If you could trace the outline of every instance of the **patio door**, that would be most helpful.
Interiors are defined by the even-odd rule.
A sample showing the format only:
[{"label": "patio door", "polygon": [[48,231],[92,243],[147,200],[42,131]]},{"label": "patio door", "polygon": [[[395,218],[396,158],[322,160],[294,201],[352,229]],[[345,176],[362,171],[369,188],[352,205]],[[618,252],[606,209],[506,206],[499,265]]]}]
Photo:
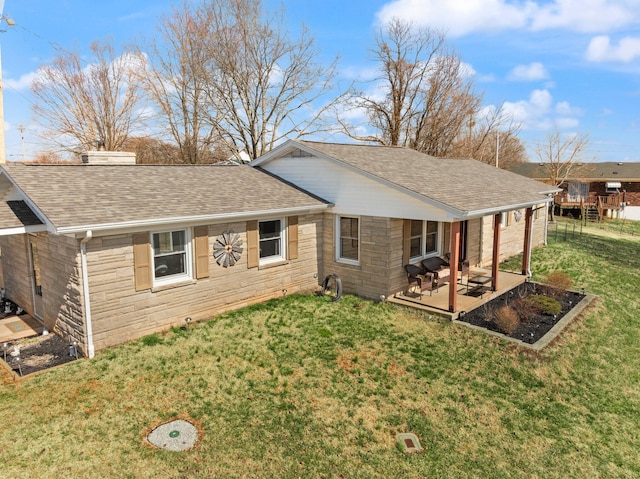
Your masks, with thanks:
[{"label": "patio door", "polygon": [[42,293],[41,273],[40,266],[40,260],[37,240],[37,236],[33,235],[29,235],[29,249],[32,273],[33,311],[35,318],[42,319],[43,304]]}]

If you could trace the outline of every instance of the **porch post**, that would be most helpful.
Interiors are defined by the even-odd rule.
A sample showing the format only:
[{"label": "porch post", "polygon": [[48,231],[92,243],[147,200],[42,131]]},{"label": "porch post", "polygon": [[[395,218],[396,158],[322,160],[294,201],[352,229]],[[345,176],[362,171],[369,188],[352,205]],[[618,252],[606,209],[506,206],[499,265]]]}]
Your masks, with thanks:
[{"label": "porch post", "polygon": [[450,256],[449,261],[450,267],[449,298],[449,312],[456,312],[457,306],[457,281],[459,257],[461,222],[454,222],[451,224],[450,243]]},{"label": "porch post", "polygon": [[522,274],[527,275],[530,269],[530,264],[532,231],[533,209],[532,207],[526,209],[525,216],[525,229],[523,250],[522,265]]},{"label": "porch post", "polygon": [[494,215],[494,221],[492,265],[492,272],[493,282],[492,287],[495,292],[498,288],[498,283],[499,263],[500,253],[501,217],[501,213],[497,213],[499,214]]}]

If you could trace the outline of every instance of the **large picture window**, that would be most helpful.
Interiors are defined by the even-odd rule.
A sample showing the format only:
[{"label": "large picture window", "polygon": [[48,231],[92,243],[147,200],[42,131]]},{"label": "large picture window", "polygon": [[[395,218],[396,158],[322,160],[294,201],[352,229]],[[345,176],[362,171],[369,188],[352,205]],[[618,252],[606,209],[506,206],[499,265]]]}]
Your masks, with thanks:
[{"label": "large picture window", "polygon": [[411,227],[410,250],[410,259],[414,261],[439,254],[439,244],[440,232],[439,223],[435,221],[431,221],[411,220]]},{"label": "large picture window", "polygon": [[259,256],[261,264],[275,261],[280,261],[285,259],[285,240],[284,219],[277,219],[275,220],[261,221],[258,223],[259,235]]},{"label": "large picture window", "polygon": [[356,264],[359,262],[359,218],[355,217],[349,217],[339,216],[337,223],[337,238],[338,242],[337,249],[337,259],[340,261]]},{"label": "large picture window", "polygon": [[161,282],[169,282],[182,277],[190,277],[190,258],[188,245],[189,239],[187,230],[178,230],[176,231],[158,232],[152,234],[153,265],[154,267],[154,280]]}]

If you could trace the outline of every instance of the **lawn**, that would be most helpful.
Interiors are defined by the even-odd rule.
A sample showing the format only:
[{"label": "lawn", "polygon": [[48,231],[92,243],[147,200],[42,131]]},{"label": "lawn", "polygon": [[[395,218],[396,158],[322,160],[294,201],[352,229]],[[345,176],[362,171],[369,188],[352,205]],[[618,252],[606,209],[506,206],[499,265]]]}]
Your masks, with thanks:
[{"label": "lawn", "polygon": [[[93,360],[73,363],[20,383],[0,386],[0,461],[3,477],[168,478],[230,477],[459,478],[595,478],[640,477],[640,322],[638,286],[640,282],[640,237],[635,230],[620,231],[589,225],[576,237],[554,241],[533,253],[534,280],[559,269],[572,276],[575,285],[600,296],[600,302],[562,336],[557,344],[537,357],[524,354],[502,340],[409,309],[345,296],[336,304],[315,296],[294,295],[213,318],[210,322],[178,328],[99,353]],[[177,417],[192,420],[203,434],[195,449],[184,452],[162,451],[144,444],[150,427]],[[394,445],[397,432],[415,432],[426,449],[422,455],[405,455]]]}]

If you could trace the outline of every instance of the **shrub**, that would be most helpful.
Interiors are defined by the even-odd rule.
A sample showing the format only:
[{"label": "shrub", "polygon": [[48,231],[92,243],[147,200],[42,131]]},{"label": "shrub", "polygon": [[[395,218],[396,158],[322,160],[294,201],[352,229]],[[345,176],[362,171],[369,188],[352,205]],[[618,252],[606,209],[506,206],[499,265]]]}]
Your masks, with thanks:
[{"label": "shrub", "polygon": [[549,273],[546,277],[545,283],[550,286],[556,288],[564,290],[570,289],[573,285],[573,281],[571,277],[565,273],[557,270]]},{"label": "shrub", "polygon": [[494,323],[502,333],[509,335],[514,333],[520,324],[520,317],[514,308],[510,306],[503,306],[494,311]]},{"label": "shrub", "polygon": [[162,338],[156,333],[147,336],[141,337],[141,341],[144,346],[153,346],[159,344],[163,342]]},{"label": "shrub", "polygon": [[526,302],[530,304],[532,308],[533,307],[538,307],[541,313],[547,315],[556,315],[561,313],[562,309],[560,303],[555,299],[551,297],[540,295],[533,295],[526,299]]},{"label": "shrub", "polygon": [[524,297],[519,297],[512,301],[511,306],[515,310],[522,321],[531,321],[538,315],[542,312],[540,307],[537,303],[529,301]]}]

